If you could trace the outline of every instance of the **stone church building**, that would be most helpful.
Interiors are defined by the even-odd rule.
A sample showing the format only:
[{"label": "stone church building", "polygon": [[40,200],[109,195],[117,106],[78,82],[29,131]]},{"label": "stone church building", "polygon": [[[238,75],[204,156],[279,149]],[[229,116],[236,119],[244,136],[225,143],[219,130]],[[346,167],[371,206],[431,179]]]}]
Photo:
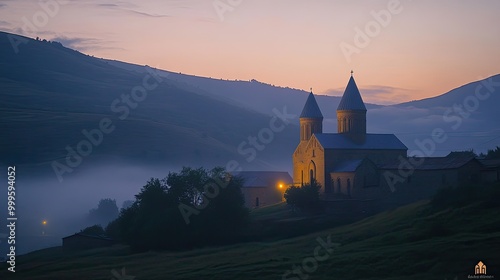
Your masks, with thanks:
[{"label": "stone church building", "polygon": [[321,186],[320,194],[323,200],[336,201],[346,200],[369,201],[383,199],[388,202],[392,199],[397,200],[396,204],[411,202],[430,196],[438,189],[445,186],[455,186],[460,183],[475,182],[479,180],[482,168],[482,164],[471,155],[457,154],[452,153],[446,157],[435,157],[419,158],[418,163],[412,166],[401,162],[417,161],[407,157],[407,147],[393,134],[377,134],[367,133],[367,121],[366,116],[367,110],[352,74],[337,109],[338,133],[323,133],[323,117],[312,91],[309,95],[300,116],[300,141],[293,155],[293,184],[298,185],[309,184],[314,178]]}]

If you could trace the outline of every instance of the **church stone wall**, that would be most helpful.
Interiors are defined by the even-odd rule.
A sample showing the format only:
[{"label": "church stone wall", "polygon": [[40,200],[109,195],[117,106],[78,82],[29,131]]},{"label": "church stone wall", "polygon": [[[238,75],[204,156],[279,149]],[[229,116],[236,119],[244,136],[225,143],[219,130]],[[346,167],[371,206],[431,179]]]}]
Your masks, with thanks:
[{"label": "church stone wall", "polygon": [[312,141],[300,143],[293,157],[294,167],[293,176],[294,184],[297,185],[308,184],[311,179],[310,174],[310,170],[313,170],[313,174],[315,179],[321,186],[320,194],[324,192],[325,186],[326,180],[325,182],[326,177],[324,165],[324,151],[323,149],[316,140],[310,140]]}]

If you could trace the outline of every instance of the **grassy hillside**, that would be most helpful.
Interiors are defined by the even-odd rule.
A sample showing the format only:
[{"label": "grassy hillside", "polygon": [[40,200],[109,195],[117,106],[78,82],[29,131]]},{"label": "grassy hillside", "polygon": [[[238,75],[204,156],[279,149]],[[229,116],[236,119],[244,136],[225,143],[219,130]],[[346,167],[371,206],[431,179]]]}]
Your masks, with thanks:
[{"label": "grassy hillside", "polygon": [[[255,242],[215,248],[207,248],[184,252],[150,252],[139,254],[129,254],[127,247],[121,246],[76,253],[64,253],[60,247],[38,251],[19,257],[15,275],[6,272],[2,264],[0,275],[9,279],[113,279],[113,270],[120,274],[123,267],[127,274],[142,279],[301,279],[296,275],[282,276],[295,265],[301,266],[305,259],[314,255],[315,248],[319,245],[317,238],[330,239],[335,245],[326,260],[319,261],[317,268],[310,266],[309,279],[456,279],[467,279],[467,275],[473,274],[474,266],[480,259],[488,265],[488,274],[496,274],[500,264],[500,215],[481,202],[472,202],[462,207],[433,210],[426,200],[377,215],[352,224],[280,241],[263,243]],[[278,219],[288,218],[283,206],[278,205],[252,213],[256,219],[266,219],[274,216]],[[323,256],[327,252],[321,248],[319,255]]]},{"label": "grassy hillside", "polygon": [[[24,38],[27,43],[21,43],[16,54],[9,40],[10,34],[0,32],[0,129],[10,136],[0,138],[0,163],[32,164],[65,158],[67,145],[74,147],[86,137],[82,133],[83,129],[90,130],[98,128],[100,119],[110,118],[117,129],[105,136],[102,144],[94,148],[90,157],[100,156],[107,159],[114,157],[151,162],[158,161],[167,162],[173,165],[213,163],[224,164],[230,159],[247,164],[246,157],[237,152],[238,145],[250,136],[256,136],[261,129],[268,128],[272,112],[265,115],[176,87],[168,77],[163,79],[155,89],[149,91],[145,99],[137,103],[137,107],[128,106],[121,96],[131,94],[135,87],[144,85],[145,74],[128,71],[113,66],[101,60],[64,47],[57,43],[40,41]],[[288,159],[295,146],[298,133],[298,125],[287,125],[266,147],[266,153],[258,154],[258,160]],[[123,109],[113,110],[111,105],[116,100],[121,101],[114,107],[128,107],[131,114],[122,120]],[[156,79],[149,79],[148,84],[156,84]]]}]

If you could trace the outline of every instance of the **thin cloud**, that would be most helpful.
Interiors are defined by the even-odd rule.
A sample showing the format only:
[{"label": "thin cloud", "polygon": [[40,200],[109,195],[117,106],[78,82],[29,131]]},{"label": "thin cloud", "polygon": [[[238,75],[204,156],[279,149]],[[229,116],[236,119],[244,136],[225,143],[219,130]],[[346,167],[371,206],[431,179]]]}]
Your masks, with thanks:
[{"label": "thin cloud", "polygon": [[130,13],[137,15],[149,17],[158,18],[163,18],[172,17],[169,15],[159,14],[155,14],[144,12],[139,11],[135,10],[121,9],[123,10]]},{"label": "thin cloud", "polygon": [[120,6],[116,4],[106,3],[101,3],[97,4],[97,6],[102,7],[120,7]]},{"label": "thin cloud", "polygon": [[88,0],[70,0],[73,4],[88,5],[96,7],[113,10],[118,12],[122,12],[138,16],[153,18],[159,18],[170,17],[170,15],[155,13],[144,11],[141,7],[136,4],[132,3],[128,1],[114,1]]},{"label": "thin cloud", "polygon": [[107,49],[120,49],[109,46],[110,42],[105,42],[105,41],[93,38],[77,37],[68,37],[63,35],[61,36],[52,37],[51,41],[59,42],[66,47],[80,51],[98,50]]},{"label": "thin cloud", "polygon": [[[375,85],[367,86],[359,89],[362,95],[364,102],[385,105],[389,105],[409,101],[413,99],[414,92],[413,90],[394,87]],[[338,88],[336,89],[331,89],[327,90],[322,94],[333,96],[337,96],[342,97],[345,88]]]},{"label": "thin cloud", "polygon": [[194,20],[210,23],[218,23],[218,20],[214,20],[212,14],[213,9],[211,2],[207,2],[195,0],[166,0],[162,1],[162,11],[158,11],[155,6],[148,2],[135,0],[129,1],[90,0],[67,0],[75,4],[91,6],[101,9],[108,9],[113,11],[135,16],[147,18],[168,18],[177,17],[177,16],[194,18]]},{"label": "thin cloud", "polygon": [[140,9],[139,8],[138,6],[128,2],[118,1],[120,2],[112,3],[95,3],[96,7],[111,9],[139,16],[154,18],[161,18],[170,17],[170,15],[154,13],[147,12]]}]

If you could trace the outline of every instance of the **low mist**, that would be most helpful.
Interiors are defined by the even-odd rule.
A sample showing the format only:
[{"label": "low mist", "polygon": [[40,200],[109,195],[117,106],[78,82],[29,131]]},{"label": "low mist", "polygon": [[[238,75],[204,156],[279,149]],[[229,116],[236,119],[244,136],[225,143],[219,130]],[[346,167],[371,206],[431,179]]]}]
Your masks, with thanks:
[{"label": "low mist", "polygon": [[[121,209],[123,202],[129,200],[135,200],[135,196],[151,177],[164,178],[171,172],[179,171],[180,167],[172,167],[162,166],[150,167],[129,165],[104,164],[78,171],[78,174],[67,174],[61,183],[53,173],[47,171],[45,175],[32,176],[24,172],[21,166],[16,166],[16,199],[17,233],[16,248],[18,248],[18,254],[24,254],[34,250],[52,246],[58,246],[62,244],[62,237],[71,235],[89,226],[93,225],[88,218],[89,211],[97,207],[100,200],[106,198],[116,200],[117,207]],[[2,228],[0,232],[0,247],[2,251],[6,250],[6,243],[4,237],[8,230]],[[0,213],[4,222],[7,215],[7,206],[0,208]],[[1,201],[6,201],[7,193],[6,189],[0,195]],[[5,166],[1,170],[8,170]]]},{"label": "low mist", "polygon": [[[16,246],[18,254],[23,254],[43,248],[62,245],[62,238],[76,233],[85,228],[95,224],[89,218],[89,210],[97,208],[99,200],[108,198],[116,201],[119,211],[125,201],[135,200],[135,196],[151,177],[163,179],[171,172],[179,172],[182,168],[181,164],[176,166],[164,164],[153,165],[118,163],[114,161],[99,164],[89,163],[75,169],[74,173],[65,174],[61,183],[55,174],[47,165],[41,169],[32,167],[16,166],[16,197],[17,235]],[[255,161],[260,167],[246,165],[244,160],[240,160],[241,168],[245,170],[277,170],[291,172],[290,168],[291,162],[286,161],[266,162]],[[1,228],[0,233],[0,248],[2,252],[7,251],[6,235],[8,230]],[[7,206],[0,208],[0,215],[4,222],[7,216]],[[7,201],[7,189],[5,188],[0,194],[0,200]],[[196,168],[201,167],[209,169],[219,165],[194,165],[190,167]],[[0,167],[7,174],[7,166]],[[1,175],[2,181],[7,182],[7,178]],[[106,223],[101,225],[106,228]]]}]

